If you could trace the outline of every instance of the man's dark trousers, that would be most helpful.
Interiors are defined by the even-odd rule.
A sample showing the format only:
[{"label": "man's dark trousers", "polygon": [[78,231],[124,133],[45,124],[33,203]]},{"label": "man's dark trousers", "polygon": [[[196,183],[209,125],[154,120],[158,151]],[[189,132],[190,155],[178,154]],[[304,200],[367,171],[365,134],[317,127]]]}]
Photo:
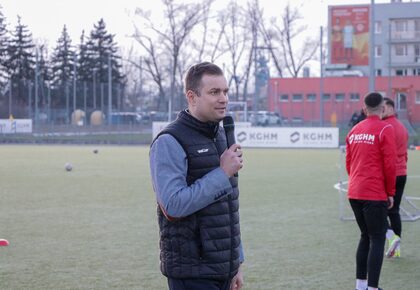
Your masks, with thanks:
[{"label": "man's dark trousers", "polygon": [[361,236],[356,255],[356,279],[368,279],[368,286],[373,287],[378,287],[380,273],[383,260],[385,240],[385,234],[388,226],[387,217],[388,212],[387,207],[387,201],[379,201],[363,200],[349,199],[350,203],[354,213],[356,220],[361,232]]},{"label": "man's dark trousers", "polygon": [[168,278],[168,282],[169,290],[229,290],[230,285],[229,281],[222,281],[203,279],[178,279]]},{"label": "man's dark trousers", "polygon": [[388,211],[388,215],[390,222],[390,227],[394,232],[394,233],[400,237],[401,237],[402,229],[400,213],[399,214],[400,209],[400,205],[406,182],[407,176],[405,175],[403,176],[397,176],[396,181],[396,190],[394,198],[394,206]]}]

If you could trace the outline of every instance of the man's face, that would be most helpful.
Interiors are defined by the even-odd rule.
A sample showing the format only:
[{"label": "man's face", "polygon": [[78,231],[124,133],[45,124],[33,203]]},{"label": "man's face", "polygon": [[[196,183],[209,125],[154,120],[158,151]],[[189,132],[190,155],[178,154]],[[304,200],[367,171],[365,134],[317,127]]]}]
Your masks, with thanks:
[{"label": "man's face", "polygon": [[191,91],[187,91],[190,113],[199,120],[203,122],[219,122],[225,115],[228,102],[228,88],[226,78],[222,75],[203,75],[201,82],[199,94]]},{"label": "man's face", "polygon": [[384,118],[394,115],[394,108],[390,105],[385,104],[384,107],[385,107],[383,115],[383,119]]}]

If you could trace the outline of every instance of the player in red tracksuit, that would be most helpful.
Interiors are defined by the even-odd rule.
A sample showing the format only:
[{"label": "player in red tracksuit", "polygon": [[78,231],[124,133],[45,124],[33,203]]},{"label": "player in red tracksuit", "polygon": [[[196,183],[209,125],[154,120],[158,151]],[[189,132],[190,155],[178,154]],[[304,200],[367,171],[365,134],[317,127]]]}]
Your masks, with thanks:
[{"label": "player in red tracksuit", "polygon": [[407,152],[408,140],[409,137],[408,132],[404,125],[396,118],[394,106],[394,101],[388,98],[384,98],[385,106],[385,110],[383,118],[384,121],[393,126],[395,135],[397,155],[396,164],[396,189],[394,199],[394,205],[388,212],[388,216],[390,223],[390,229],[388,229],[386,236],[388,241],[389,247],[386,253],[386,257],[400,257],[400,247],[402,227],[399,210],[402,197],[407,178],[407,164],[408,156]]},{"label": "player in red tracksuit", "polygon": [[349,176],[348,195],[349,201],[361,232],[360,239],[356,254],[356,290],[374,289],[378,289],[379,279],[384,253],[385,235],[388,225],[387,219],[388,209],[392,207],[395,190],[396,168],[396,149],[394,131],[392,126],[381,120],[384,109],[383,97],[378,93],[373,92],[366,95],[364,99],[364,108],[368,117],[355,126],[348,134],[346,140],[346,168]]}]

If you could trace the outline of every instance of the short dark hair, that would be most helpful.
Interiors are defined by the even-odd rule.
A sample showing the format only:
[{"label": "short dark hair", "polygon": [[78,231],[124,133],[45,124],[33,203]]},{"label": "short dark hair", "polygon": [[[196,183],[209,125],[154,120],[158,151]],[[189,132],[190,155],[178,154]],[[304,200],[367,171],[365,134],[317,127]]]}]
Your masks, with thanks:
[{"label": "short dark hair", "polygon": [[385,97],[384,100],[385,104],[391,106],[393,108],[395,108],[395,104],[393,100],[389,98]]},{"label": "short dark hair", "polygon": [[222,70],[221,69],[221,68],[214,64],[209,62],[201,62],[190,67],[186,73],[184,87],[185,85],[185,92],[187,92],[191,90],[198,94],[200,90],[201,81],[204,74],[205,75],[224,75]]},{"label": "short dark hair", "polygon": [[372,93],[368,93],[364,98],[364,102],[366,106],[373,109],[377,107],[383,102],[383,98],[381,94],[376,92],[370,92]]}]

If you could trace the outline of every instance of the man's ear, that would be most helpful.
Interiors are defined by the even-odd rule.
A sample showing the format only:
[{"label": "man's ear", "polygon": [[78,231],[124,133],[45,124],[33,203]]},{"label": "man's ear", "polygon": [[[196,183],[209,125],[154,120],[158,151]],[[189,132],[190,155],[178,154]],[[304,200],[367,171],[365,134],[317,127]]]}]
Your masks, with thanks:
[{"label": "man's ear", "polygon": [[195,105],[196,101],[196,98],[197,96],[195,92],[191,90],[188,90],[186,93],[186,95],[187,101],[189,105]]}]

